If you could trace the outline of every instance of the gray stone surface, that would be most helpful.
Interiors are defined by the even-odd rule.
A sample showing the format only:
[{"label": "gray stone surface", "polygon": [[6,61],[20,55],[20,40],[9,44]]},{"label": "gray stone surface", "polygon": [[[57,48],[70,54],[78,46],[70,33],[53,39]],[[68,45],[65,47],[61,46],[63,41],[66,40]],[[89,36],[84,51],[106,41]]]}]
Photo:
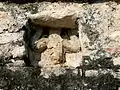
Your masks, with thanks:
[{"label": "gray stone surface", "polygon": [[[44,26],[53,27],[59,28],[57,27],[64,28],[74,28],[76,27],[75,20],[76,20],[75,15],[78,9],[81,5],[79,4],[74,4],[68,5],[70,4],[66,4],[60,3],[62,4],[54,3],[50,5],[49,5],[46,7],[45,8],[43,11],[36,14],[30,15],[29,16],[33,23]],[[75,5],[77,6],[74,6]]]},{"label": "gray stone surface", "polygon": [[[12,4],[0,3],[0,89],[5,90],[66,90],[118,90],[118,87],[120,87],[120,69],[119,71],[120,66],[119,62],[120,52],[119,48],[120,44],[119,40],[120,36],[119,27],[119,19],[120,7],[119,3],[112,2],[96,3],[92,4],[72,3],[65,3],[57,2],[53,3],[47,2],[40,2],[42,3],[23,4],[25,5]],[[82,34],[82,38],[84,49],[84,54],[81,51],[81,47],[78,34],[71,30],[78,30],[75,17],[80,20],[79,24],[80,28]],[[31,12],[31,17],[32,23],[28,18]],[[39,19],[46,22],[39,22],[38,24]],[[65,46],[68,50],[64,49]],[[47,25],[49,27],[43,27]],[[72,29],[65,29],[70,28]],[[65,43],[64,45],[63,40]],[[37,67],[40,66],[40,68]]]},{"label": "gray stone surface", "polygon": [[0,49],[1,55],[0,53],[1,63],[7,63],[12,61],[9,59],[13,59],[16,60],[16,58],[23,59],[23,56],[27,53],[25,52],[24,39],[24,30],[22,28],[26,23],[27,20],[25,20],[26,16],[25,17],[25,12],[23,15],[24,10],[20,9],[22,10],[20,10],[19,6],[12,4],[8,5],[10,4],[0,3],[1,4],[0,7]]}]

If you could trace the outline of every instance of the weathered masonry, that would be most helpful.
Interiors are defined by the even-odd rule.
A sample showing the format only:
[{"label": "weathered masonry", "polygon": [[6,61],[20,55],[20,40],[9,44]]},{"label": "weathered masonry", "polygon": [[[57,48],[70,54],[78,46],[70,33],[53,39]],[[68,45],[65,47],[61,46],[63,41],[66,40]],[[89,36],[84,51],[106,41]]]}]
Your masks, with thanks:
[{"label": "weathered masonry", "polygon": [[[91,62],[83,60],[83,57],[90,57],[86,59],[93,59],[97,60],[97,56],[93,56],[99,54],[100,54],[101,51],[106,52],[102,55],[106,58],[111,57],[110,53],[108,49],[116,46],[114,44],[118,45],[119,41],[118,43],[111,44],[111,43],[115,41],[111,41],[112,40],[112,33],[114,29],[109,25],[114,22],[110,20],[116,20],[119,22],[118,16],[114,17],[113,14],[114,13],[112,10],[113,7],[110,9],[107,8],[111,7],[104,4],[100,7],[99,4],[88,5],[86,4],[82,4],[72,3],[74,4],[68,3],[53,3],[53,4],[46,6],[42,7],[42,8],[38,9],[38,13],[29,15],[30,20],[28,31],[29,34],[28,37],[31,40],[28,40],[29,44],[27,47],[28,53],[29,58],[32,65],[35,66],[40,66],[41,68],[41,75],[48,77],[52,74],[58,75],[64,73],[66,68],[68,69],[72,69],[78,67],[79,67],[83,65],[83,61],[85,64],[88,63],[94,64],[94,60]],[[120,23],[114,24],[116,27],[116,32],[119,32],[119,29],[118,24]],[[97,67],[102,67],[105,65],[103,64]],[[104,14],[102,14],[106,12],[107,14],[109,11],[109,15]],[[120,10],[116,11],[116,15],[117,15],[117,14]],[[119,37],[119,35],[115,34],[118,35],[114,37],[120,38]],[[106,67],[109,67],[109,64],[107,64]],[[106,39],[108,39],[108,41],[106,42]],[[104,7],[105,9],[101,8]],[[102,56],[98,57],[101,58]]]},{"label": "weathered masonry", "polygon": [[[68,2],[40,2],[24,4],[19,4],[3,2],[0,2],[0,90],[119,90],[120,88],[120,3],[114,2],[104,2],[104,0],[92,0],[98,2],[90,4],[90,2],[86,3]],[[87,1],[92,1],[90,0],[84,0]]]},{"label": "weathered masonry", "polygon": [[[80,7],[79,4],[76,8],[73,4],[72,6],[67,5],[67,7],[63,7],[62,5],[57,4],[56,3],[54,8],[51,8],[51,6],[48,6],[47,8],[52,10],[42,10],[44,11],[36,14],[34,14],[29,16],[32,23],[33,23],[38,26],[37,27],[37,28],[31,42],[31,46],[33,47],[33,50],[32,52],[32,49],[30,54],[29,52],[30,60],[32,65],[35,66],[38,64],[38,65],[43,68],[41,70],[43,75],[47,77],[48,76],[51,74],[61,74],[65,72],[64,68],[74,68],[79,67],[82,63],[82,50],[81,45],[82,41],[81,31],[78,30],[80,29],[81,30],[81,27],[79,27],[79,19],[77,17],[77,11]],[[57,72],[61,72],[62,73],[57,73]],[[35,52],[34,50],[36,50]],[[60,9],[62,10],[59,10]]]}]

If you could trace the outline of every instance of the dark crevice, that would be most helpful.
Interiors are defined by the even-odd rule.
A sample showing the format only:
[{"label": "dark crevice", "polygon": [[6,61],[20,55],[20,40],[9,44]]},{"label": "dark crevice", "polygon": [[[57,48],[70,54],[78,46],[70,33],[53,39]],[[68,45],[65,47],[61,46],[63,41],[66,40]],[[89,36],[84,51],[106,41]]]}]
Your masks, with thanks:
[{"label": "dark crevice", "polygon": [[29,23],[29,19],[28,22],[27,21],[26,26],[23,26],[23,30],[25,31],[24,36],[23,36],[25,44],[24,42],[25,46],[25,48],[26,54],[23,58],[26,65],[26,66],[30,66],[31,64],[30,60],[29,59],[28,52],[29,54],[28,50],[29,44],[30,39],[29,41],[30,36],[30,32],[29,27],[30,27]]},{"label": "dark crevice", "polygon": [[61,32],[60,36],[64,39],[66,39],[70,40],[68,32],[70,30],[66,28],[63,28],[61,31]]},{"label": "dark crevice", "polygon": [[39,39],[42,38],[48,38],[49,34],[49,27],[43,27],[43,31],[42,34]]},{"label": "dark crevice", "polygon": [[[24,35],[24,40],[25,44],[26,54],[24,57],[24,60],[26,64],[26,66],[35,66],[33,65],[32,65],[32,61],[36,61],[36,56],[38,52],[35,51],[37,51],[33,44],[36,40],[37,39],[37,40],[41,38],[48,38],[49,34],[49,28],[47,27],[42,27],[42,28],[39,26],[35,25],[32,23],[31,22],[29,19],[28,21],[24,27],[23,28],[25,32]],[[42,34],[37,38],[36,39],[35,37],[37,33],[38,35],[37,30],[38,29],[41,28],[41,30],[45,31],[40,33]],[[39,62],[38,59],[37,62]]]},{"label": "dark crevice", "polygon": [[27,56],[24,56],[23,59],[26,65],[27,66],[31,66],[31,63]]}]

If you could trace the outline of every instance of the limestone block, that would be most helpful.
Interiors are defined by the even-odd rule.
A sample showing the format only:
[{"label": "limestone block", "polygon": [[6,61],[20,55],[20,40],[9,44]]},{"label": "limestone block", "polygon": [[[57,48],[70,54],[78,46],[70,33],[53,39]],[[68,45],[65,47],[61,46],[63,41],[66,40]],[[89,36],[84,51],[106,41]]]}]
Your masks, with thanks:
[{"label": "limestone block", "polygon": [[[45,51],[41,53],[41,61],[39,61],[38,66],[42,67],[41,71],[41,75],[43,75],[43,77],[47,78],[48,77],[52,74],[50,73],[54,73],[58,68],[55,67],[58,65],[59,65],[60,61],[62,58],[62,39],[60,35],[56,32],[58,30],[56,30],[52,32],[51,31],[50,29],[50,33],[52,34],[49,35],[48,40],[47,47]],[[59,67],[60,69],[60,66]]]},{"label": "limestone block", "polygon": [[86,71],[85,72],[85,76],[88,77],[93,76],[97,76],[98,75],[98,71],[96,70],[88,70]]},{"label": "limestone block", "polygon": [[13,18],[10,14],[11,13],[7,12],[0,11],[0,33],[3,33],[5,29],[13,29],[11,28],[13,23],[14,23],[15,20]]},{"label": "limestone block", "polygon": [[[43,14],[36,14],[32,16],[29,17],[31,18],[33,23],[43,26],[54,27],[58,28],[56,27],[66,28],[75,28],[76,27],[75,22],[75,20],[71,18],[75,15],[73,14],[60,17],[57,18],[53,16],[48,16],[52,14],[47,13],[45,14],[41,15]],[[39,18],[36,18],[37,17]]]},{"label": "limestone block", "polygon": [[70,42],[72,46],[73,49],[74,47],[74,50],[79,51],[80,49],[80,43],[79,39],[76,35],[72,35],[71,37],[70,35]]},{"label": "limestone block", "polygon": [[75,68],[81,65],[82,63],[82,57],[81,53],[66,53],[66,61],[65,65],[67,65],[69,67],[75,67]]},{"label": "limestone block", "polygon": [[109,36],[109,38],[113,40],[117,38],[118,36],[120,39],[120,31],[113,31],[115,32],[111,32]]},{"label": "limestone block", "polygon": [[75,4],[67,5],[65,3],[65,7],[63,3],[63,5],[58,3],[54,3],[50,5],[49,4],[46,8],[45,6],[45,10],[43,10],[40,12],[36,14],[33,14],[29,15],[29,17],[33,23],[43,26],[54,27],[59,28],[57,27],[64,28],[74,28],[78,25],[75,24],[76,18],[76,14],[78,9],[80,9],[81,4],[78,5],[78,4],[73,5]]},{"label": "limestone block", "polygon": [[79,40],[77,36],[74,35],[70,37],[70,40],[65,40],[67,39],[63,40],[62,45],[63,43],[63,48],[64,48],[68,51],[72,52],[76,52],[80,51],[80,44]]},{"label": "limestone block", "polygon": [[21,33],[8,33],[0,34],[0,44],[5,44],[10,42],[14,42],[21,41],[23,40],[23,36],[24,32],[19,32]]},{"label": "limestone block", "polygon": [[36,46],[37,50],[38,48],[40,53],[42,52],[47,48],[48,38],[42,38],[37,41],[36,42],[37,45]]},{"label": "limestone block", "polygon": [[115,58],[113,60],[113,64],[116,65],[120,65],[120,57]]},{"label": "limestone block", "polygon": [[[59,62],[60,59],[61,59],[62,56],[62,44],[61,41],[62,41],[61,37],[58,35],[57,34],[51,34],[48,39],[50,40],[48,42],[46,51],[43,52],[41,55],[41,61],[40,62],[48,62],[46,63],[47,65],[48,63],[52,63],[53,66],[56,62]],[[44,63],[45,64],[45,63]]]},{"label": "limestone block", "polygon": [[41,67],[51,67],[49,66],[54,65],[54,61],[51,60],[51,54],[52,54],[51,50],[48,49],[46,50],[42,53],[41,54],[41,61],[39,61],[38,65]]},{"label": "limestone block", "polygon": [[[55,48],[59,47],[59,43],[62,43],[62,39],[60,35],[56,34],[52,34],[50,35],[49,35],[48,39],[49,39],[48,43],[47,48]],[[62,49],[62,46],[61,47]]]},{"label": "limestone block", "polygon": [[18,46],[17,44],[16,48],[15,46],[11,52],[13,56],[13,58],[20,57],[24,56],[25,54],[25,47],[23,46]]}]

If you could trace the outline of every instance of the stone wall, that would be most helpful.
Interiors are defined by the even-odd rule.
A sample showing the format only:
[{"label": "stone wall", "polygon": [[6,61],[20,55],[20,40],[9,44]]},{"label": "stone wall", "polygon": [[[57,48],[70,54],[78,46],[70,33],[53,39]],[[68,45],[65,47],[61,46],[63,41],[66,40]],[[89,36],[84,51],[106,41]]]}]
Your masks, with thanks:
[{"label": "stone wall", "polygon": [[119,28],[120,24],[120,20],[119,15],[120,11],[120,7],[119,3],[111,2],[95,3],[91,4],[83,3],[67,3],[57,2],[53,3],[49,2],[42,2],[40,3],[30,3],[21,5],[12,3],[0,3],[0,72],[0,89],[3,90],[119,90],[120,88],[120,48],[119,50],[120,43],[119,38],[120,40],[120,32]]}]

